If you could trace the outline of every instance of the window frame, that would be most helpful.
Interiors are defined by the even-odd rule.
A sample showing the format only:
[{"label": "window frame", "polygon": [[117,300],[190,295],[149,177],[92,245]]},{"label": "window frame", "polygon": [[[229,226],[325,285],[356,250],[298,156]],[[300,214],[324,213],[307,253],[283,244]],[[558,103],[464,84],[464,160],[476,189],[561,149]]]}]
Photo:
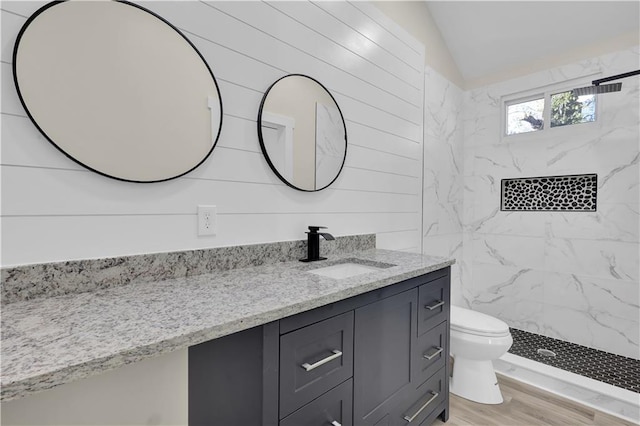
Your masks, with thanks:
[{"label": "window frame", "polygon": [[[538,92],[522,97],[503,101],[502,114],[502,123],[503,137],[507,137],[521,135],[543,132],[547,127],[547,121],[546,117],[547,101],[545,92]],[[507,123],[508,125],[508,107],[511,106],[540,99],[544,100],[543,115],[543,128],[538,130],[533,130],[525,132],[510,134],[508,134]]]},{"label": "window frame", "polygon": [[[577,131],[582,132],[593,131],[600,126],[601,118],[600,120],[601,99],[596,96],[596,103],[594,111],[595,121],[551,127],[551,96],[557,94],[569,91],[575,88],[587,86],[591,85],[591,81],[599,77],[603,73],[596,73],[572,79],[568,79],[560,82],[538,87],[528,90],[509,94],[501,96],[501,140],[513,140],[547,135],[550,132],[557,134],[568,131],[569,128],[573,132]],[[513,134],[508,134],[507,123],[507,110],[508,106],[541,98],[544,100],[543,117],[544,125],[542,129],[533,131]]]}]

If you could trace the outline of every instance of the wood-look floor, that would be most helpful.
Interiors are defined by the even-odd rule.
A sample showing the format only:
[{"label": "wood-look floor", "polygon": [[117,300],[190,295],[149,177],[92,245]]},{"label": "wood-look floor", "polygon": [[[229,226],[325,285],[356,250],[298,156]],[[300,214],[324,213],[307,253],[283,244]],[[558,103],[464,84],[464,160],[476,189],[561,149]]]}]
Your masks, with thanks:
[{"label": "wood-look floor", "polygon": [[571,401],[550,393],[500,375],[498,377],[504,400],[501,405],[488,405],[475,403],[451,394],[449,422],[445,423],[438,420],[432,424],[439,425],[453,426],[472,425],[476,426],[485,425],[523,426],[538,425],[583,425],[616,426],[633,426],[634,424]]}]

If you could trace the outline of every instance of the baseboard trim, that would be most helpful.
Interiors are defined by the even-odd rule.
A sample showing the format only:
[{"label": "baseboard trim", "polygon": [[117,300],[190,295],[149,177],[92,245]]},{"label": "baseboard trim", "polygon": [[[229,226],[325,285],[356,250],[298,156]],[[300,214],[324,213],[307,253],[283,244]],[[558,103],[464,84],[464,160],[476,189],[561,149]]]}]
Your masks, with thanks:
[{"label": "baseboard trim", "polygon": [[493,362],[497,373],[562,397],[624,420],[640,424],[640,394],[613,386],[605,383],[508,353]]}]

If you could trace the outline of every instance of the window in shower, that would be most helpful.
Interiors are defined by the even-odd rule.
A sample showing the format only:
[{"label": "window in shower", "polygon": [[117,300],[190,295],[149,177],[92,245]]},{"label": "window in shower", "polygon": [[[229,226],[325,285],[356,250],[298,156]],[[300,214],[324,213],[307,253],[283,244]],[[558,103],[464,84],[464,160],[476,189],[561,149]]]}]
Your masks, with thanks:
[{"label": "window in shower", "polygon": [[566,91],[551,95],[551,109],[550,126],[555,127],[595,121],[595,106],[596,100],[595,95],[590,95],[576,96],[570,91]]},{"label": "window in shower", "polygon": [[591,75],[584,78],[571,80],[503,97],[503,136],[511,136],[521,134],[528,134],[554,132],[557,128],[568,127],[576,124],[596,122],[596,95],[575,96],[570,89],[581,85],[586,85],[585,81],[589,81],[595,76]]},{"label": "window in shower", "polygon": [[507,103],[506,111],[507,117],[507,135],[517,134],[537,131],[544,129],[544,120],[543,116],[545,99],[541,97],[539,98],[523,101],[517,101],[513,103]]}]

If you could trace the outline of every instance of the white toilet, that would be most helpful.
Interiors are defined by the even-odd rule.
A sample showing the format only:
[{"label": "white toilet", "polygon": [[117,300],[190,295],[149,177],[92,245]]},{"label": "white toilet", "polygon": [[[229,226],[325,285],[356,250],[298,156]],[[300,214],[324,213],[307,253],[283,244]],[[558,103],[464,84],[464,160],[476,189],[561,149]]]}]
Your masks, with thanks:
[{"label": "white toilet", "polygon": [[451,306],[450,331],[450,352],[454,359],[453,372],[450,384],[450,391],[454,394],[475,402],[487,404],[501,404],[503,400],[497,381],[492,361],[498,358],[508,351],[513,342],[508,326],[505,322],[485,314],[456,306]]}]

